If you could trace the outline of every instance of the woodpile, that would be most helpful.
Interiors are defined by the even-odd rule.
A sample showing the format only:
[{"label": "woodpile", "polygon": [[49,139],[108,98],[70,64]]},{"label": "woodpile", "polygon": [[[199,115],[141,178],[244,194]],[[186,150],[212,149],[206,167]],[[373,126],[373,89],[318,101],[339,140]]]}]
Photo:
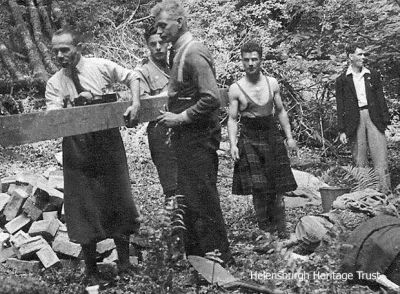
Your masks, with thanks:
[{"label": "woodpile", "polygon": [[[35,271],[61,265],[65,262],[77,261],[81,265],[82,253],[81,245],[70,241],[68,237],[67,228],[64,221],[63,196],[63,170],[53,169],[44,176],[35,174],[23,173],[0,179],[0,263],[4,263],[18,271]],[[116,248],[113,239],[107,239],[97,243],[98,260],[108,264],[114,265],[117,258]]]}]

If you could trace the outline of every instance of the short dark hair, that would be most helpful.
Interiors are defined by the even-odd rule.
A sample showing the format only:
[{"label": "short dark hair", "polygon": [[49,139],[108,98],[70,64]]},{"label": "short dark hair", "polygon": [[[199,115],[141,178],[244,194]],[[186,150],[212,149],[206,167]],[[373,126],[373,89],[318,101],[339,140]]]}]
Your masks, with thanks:
[{"label": "short dark hair", "polygon": [[363,49],[365,46],[362,44],[358,42],[352,42],[354,43],[350,43],[346,45],[345,50],[347,56],[349,56],[351,54],[355,53],[356,49],[358,48]]},{"label": "short dark hair", "polygon": [[260,58],[262,58],[262,48],[260,44],[255,41],[249,41],[242,45],[241,50],[241,54],[243,57],[243,53],[247,53],[256,52],[258,53]]},{"label": "short dark hair", "polygon": [[157,34],[157,28],[154,26],[150,26],[148,27],[147,27],[143,35],[145,39],[146,43],[147,43],[149,39],[152,35]]},{"label": "short dark hair", "polygon": [[72,37],[72,44],[76,46],[77,45],[82,42],[82,36],[81,32],[77,30],[73,27],[69,25],[67,25],[65,26],[53,33],[53,36],[57,36],[65,34],[70,34]]}]

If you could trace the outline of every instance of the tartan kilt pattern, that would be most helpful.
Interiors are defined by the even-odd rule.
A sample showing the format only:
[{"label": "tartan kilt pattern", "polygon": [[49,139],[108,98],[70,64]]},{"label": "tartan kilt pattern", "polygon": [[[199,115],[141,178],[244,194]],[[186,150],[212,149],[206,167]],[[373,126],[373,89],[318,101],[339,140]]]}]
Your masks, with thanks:
[{"label": "tartan kilt pattern", "polygon": [[238,195],[247,195],[255,193],[279,194],[297,189],[297,185],[292,172],[284,141],[274,121],[270,119],[267,127],[257,128],[246,127],[246,123],[242,125],[238,145],[240,159],[235,164],[233,178],[232,193]]}]

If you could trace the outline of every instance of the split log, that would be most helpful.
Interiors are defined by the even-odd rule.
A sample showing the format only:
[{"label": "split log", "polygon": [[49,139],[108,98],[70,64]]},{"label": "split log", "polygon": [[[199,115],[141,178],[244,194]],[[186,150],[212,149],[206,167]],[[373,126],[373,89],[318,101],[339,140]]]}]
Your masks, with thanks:
[{"label": "split log", "polygon": [[[53,32],[52,26],[49,14],[50,9],[48,9],[43,5],[43,1],[41,0],[36,0],[38,9],[46,34],[50,37],[52,36]],[[52,4],[50,3],[46,6],[48,7]]]},{"label": "split log", "polygon": [[[4,43],[0,41],[0,57],[11,76],[13,80],[22,80],[23,76],[17,68],[16,64],[14,62],[10,52],[7,47]],[[0,93],[4,93],[2,92],[0,92]]]},{"label": "split log", "polygon": [[43,41],[43,37],[41,31],[41,24],[39,14],[37,9],[33,1],[34,0],[27,0],[28,8],[29,6],[29,11],[34,38],[36,42],[37,47],[42,55],[44,64],[48,71],[53,74],[58,70],[54,63],[52,62],[51,55],[47,47],[44,43]]},{"label": "split log", "polygon": [[9,7],[17,28],[20,34],[22,39],[29,58],[31,69],[32,67],[34,78],[36,79],[40,79],[47,82],[48,77],[48,73],[47,73],[42,61],[41,60],[40,55],[36,46],[32,39],[28,28],[25,23],[19,10],[18,5],[15,0],[8,0]]}]

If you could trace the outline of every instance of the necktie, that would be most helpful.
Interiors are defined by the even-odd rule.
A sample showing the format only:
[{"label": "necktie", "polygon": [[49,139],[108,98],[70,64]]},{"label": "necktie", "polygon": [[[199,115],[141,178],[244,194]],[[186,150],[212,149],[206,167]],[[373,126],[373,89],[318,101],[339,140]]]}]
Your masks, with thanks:
[{"label": "necktie", "polygon": [[175,50],[172,46],[169,50],[169,56],[168,60],[170,69],[172,69],[173,65],[173,61],[175,56]]},{"label": "necktie", "polygon": [[79,95],[80,93],[85,91],[85,90],[82,86],[79,80],[78,75],[78,70],[74,66],[71,70],[71,78],[73,82],[75,87],[78,94]]}]

